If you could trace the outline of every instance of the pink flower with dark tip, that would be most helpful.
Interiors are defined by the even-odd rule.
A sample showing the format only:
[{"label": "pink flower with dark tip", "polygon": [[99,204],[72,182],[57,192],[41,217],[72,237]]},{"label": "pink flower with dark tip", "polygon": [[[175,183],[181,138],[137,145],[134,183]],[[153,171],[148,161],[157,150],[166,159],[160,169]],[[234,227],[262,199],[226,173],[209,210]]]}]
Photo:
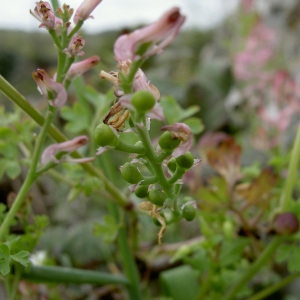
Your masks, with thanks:
[{"label": "pink flower with dark tip", "polygon": [[[114,51],[116,60],[121,61],[129,60],[133,61],[143,57],[143,58],[151,56],[157,54],[161,53],[164,48],[171,43],[178,33],[180,28],[185,21],[186,17],[181,14],[179,7],[174,7],[168,11],[156,22],[140,29],[136,30],[131,33],[120,36],[116,41],[114,45]],[[148,47],[142,52],[140,47],[146,44]],[[141,51],[141,54],[137,52]]]},{"label": "pink flower with dark tip", "polygon": [[63,52],[72,57],[79,56],[83,56],[85,52],[81,51],[85,44],[85,40],[77,34],[75,34],[72,38],[67,48],[64,49]]},{"label": "pink flower with dark tip", "polygon": [[67,100],[67,93],[63,85],[59,83],[54,80],[47,74],[45,70],[41,69],[38,69],[32,73],[33,78],[36,82],[40,91],[43,95],[49,99],[49,104],[53,106],[60,107],[64,105]]},{"label": "pink flower with dark tip", "polygon": [[167,131],[171,132],[173,138],[179,139],[181,141],[178,147],[173,151],[172,156],[176,158],[177,157],[182,155],[191,149],[191,148],[193,144],[193,135],[189,126],[183,123],[175,123],[171,125],[164,126],[160,129],[163,131]]},{"label": "pink flower with dark tip", "polygon": [[95,8],[103,1],[101,0],[84,0],[80,6],[78,8],[75,13],[73,20],[76,25],[80,20],[83,21],[91,17],[90,15]]},{"label": "pink flower with dark tip", "polygon": [[56,17],[51,6],[48,2],[44,1],[40,1],[36,3],[36,6],[32,12],[30,9],[30,13],[37,19],[41,22],[40,26],[38,27],[43,28],[45,28],[49,30],[53,29],[57,31],[59,30],[59,25],[60,27],[63,23],[60,18]]},{"label": "pink flower with dark tip", "polygon": [[88,137],[83,135],[84,136],[79,136],[69,141],[64,142],[50,145],[44,150],[42,155],[41,158],[41,162],[44,166],[45,165],[52,161],[56,163],[62,162],[64,161],[71,162],[84,163],[92,161],[96,158],[92,157],[77,159],[70,159],[72,158],[58,160],[55,156],[60,152],[64,152],[69,153],[76,151],[79,148],[87,144],[88,140]]},{"label": "pink flower with dark tip", "polygon": [[100,57],[98,56],[93,56],[86,59],[72,64],[66,75],[66,79],[69,80],[70,80],[86,72],[93,67],[99,63],[100,59]]}]

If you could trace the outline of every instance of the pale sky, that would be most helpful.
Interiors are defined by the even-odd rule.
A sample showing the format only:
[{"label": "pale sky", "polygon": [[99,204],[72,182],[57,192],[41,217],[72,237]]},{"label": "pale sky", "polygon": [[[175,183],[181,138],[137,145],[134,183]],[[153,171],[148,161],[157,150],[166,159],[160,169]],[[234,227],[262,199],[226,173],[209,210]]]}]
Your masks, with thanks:
[{"label": "pale sky", "polygon": [[[129,26],[143,23],[147,24],[152,22],[159,18],[164,12],[174,6],[180,7],[183,14],[187,16],[185,27],[189,27],[208,28],[221,21],[224,17],[232,12],[235,8],[239,0],[103,0],[92,14],[95,17],[86,21],[84,25],[84,29],[89,32],[94,33],[109,29],[117,29],[123,26]],[[38,29],[39,22],[34,17],[29,14],[29,9],[33,10],[37,0],[8,0],[1,4],[0,17],[0,29],[16,29],[28,31]],[[66,0],[59,2],[68,4],[75,9],[81,4],[82,0]]]}]

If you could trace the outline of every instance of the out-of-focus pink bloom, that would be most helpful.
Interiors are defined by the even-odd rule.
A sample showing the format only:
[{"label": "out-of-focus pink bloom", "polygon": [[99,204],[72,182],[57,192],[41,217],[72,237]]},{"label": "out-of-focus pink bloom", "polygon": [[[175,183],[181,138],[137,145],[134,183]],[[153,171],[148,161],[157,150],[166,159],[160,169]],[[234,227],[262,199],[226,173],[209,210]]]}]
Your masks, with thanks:
[{"label": "out-of-focus pink bloom", "polygon": [[49,99],[49,104],[53,106],[60,107],[64,105],[67,100],[67,93],[63,85],[59,83],[54,80],[47,74],[45,70],[41,69],[37,69],[37,71],[35,71],[31,74],[36,82],[41,93]]},{"label": "out-of-focus pink bloom", "polygon": [[133,90],[135,91],[142,90],[146,90],[152,93],[156,100],[159,100],[160,96],[160,93],[158,89],[153,85],[150,82],[147,78],[143,71],[140,69],[139,68],[135,75],[135,77],[133,83]]},{"label": "out-of-focus pink bloom", "polygon": [[37,2],[33,12],[30,9],[30,13],[41,22],[40,26],[38,27],[43,28],[45,28],[49,30],[53,29],[57,31],[59,30],[59,25],[60,27],[63,23],[60,18],[56,17],[51,6],[48,2],[44,1],[39,1],[41,2]]},{"label": "out-of-focus pink bloom", "polygon": [[176,158],[177,157],[182,155],[191,149],[191,148],[193,144],[193,136],[191,130],[189,126],[183,123],[175,123],[171,125],[164,126],[160,129],[163,131],[170,131],[172,135],[172,137],[180,140],[181,141],[178,147],[173,151],[172,156]]},{"label": "out-of-focus pink bloom", "polygon": [[81,37],[79,35],[75,34],[72,38],[69,44],[68,48],[66,48],[62,51],[72,57],[79,56],[81,56],[85,54],[83,53],[85,52],[81,51],[85,44],[85,40]]},{"label": "out-of-focus pink bloom", "polygon": [[79,136],[69,141],[64,142],[50,145],[43,152],[41,158],[41,162],[44,166],[45,165],[52,161],[57,162],[55,163],[66,161],[71,162],[84,163],[89,162],[95,159],[94,157],[85,158],[79,159],[71,159],[59,160],[54,156],[58,153],[61,152],[65,152],[70,153],[75,151],[79,148],[87,144],[88,140],[88,136]]},{"label": "out-of-focus pink bloom", "polygon": [[[170,44],[177,35],[181,26],[185,20],[185,16],[181,15],[180,10],[177,6],[168,11],[156,22],[152,24],[137,30],[133,31],[132,33],[120,36],[116,41],[114,45],[114,51],[116,60],[120,61],[131,60],[133,61],[138,59],[142,56],[143,57],[148,57],[162,52],[163,48]],[[142,45],[150,42],[149,46],[144,53],[139,54],[137,52]]]},{"label": "out-of-focus pink bloom", "polygon": [[245,12],[248,12],[252,10],[255,2],[257,0],[241,0],[241,5]]},{"label": "out-of-focus pink bloom", "polygon": [[266,71],[262,69],[266,66],[266,64],[274,54],[276,38],[275,33],[270,29],[266,27],[263,23],[260,23],[255,26],[246,43],[245,48],[242,52],[237,53],[234,58],[234,74],[237,79],[244,81],[253,80],[251,79],[261,80],[261,77],[266,78]]},{"label": "out-of-focus pink bloom", "polygon": [[277,103],[291,104],[295,106],[295,110],[299,111],[300,107],[300,86],[295,80],[289,73],[285,71],[280,70],[275,73],[275,74],[273,78],[272,87],[272,91],[274,99]]},{"label": "out-of-focus pink bloom", "polygon": [[80,20],[83,21],[91,17],[90,15],[95,8],[103,1],[101,0],[84,0],[80,6],[78,8],[75,13],[73,20],[76,25]]},{"label": "out-of-focus pink bloom", "polygon": [[93,56],[86,59],[72,64],[66,75],[66,79],[69,80],[70,80],[84,73],[99,63],[100,59],[100,57],[98,56]]}]

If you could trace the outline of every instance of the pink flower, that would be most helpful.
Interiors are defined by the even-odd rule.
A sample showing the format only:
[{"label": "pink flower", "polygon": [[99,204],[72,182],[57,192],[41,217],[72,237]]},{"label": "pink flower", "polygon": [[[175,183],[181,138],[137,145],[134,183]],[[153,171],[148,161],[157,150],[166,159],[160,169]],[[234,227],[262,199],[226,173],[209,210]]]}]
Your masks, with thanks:
[{"label": "pink flower", "polygon": [[41,69],[38,69],[32,73],[33,78],[36,82],[41,93],[49,99],[49,104],[53,106],[60,107],[64,105],[67,100],[67,93],[63,85],[59,83],[54,80],[47,74],[45,70]]},{"label": "pink flower", "polygon": [[45,28],[49,30],[54,28],[57,32],[59,28],[63,23],[60,18],[56,17],[51,6],[48,2],[42,1],[39,2],[37,2],[33,12],[30,9],[30,13],[41,22],[40,26],[38,27],[43,28]]},{"label": "pink flower", "polygon": [[81,56],[85,54],[83,53],[85,52],[81,51],[83,47],[85,44],[85,40],[77,34],[75,34],[72,38],[69,44],[68,48],[66,48],[62,51],[72,57],[79,56]]},{"label": "pink flower", "polygon": [[66,75],[66,79],[69,80],[70,80],[84,73],[96,65],[100,61],[100,57],[98,56],[93,56],[79,62],[73,63],[68,71]]},{"label": "pink flower", "polygon": [[254,80],[259,81],[265,78],[267,73],[263,69],[272,57],[274,54],[276,38],[275,34],[272,30],[268,28],[262,23],[258,23],[254,28],[246,42],[245,48],[242,52],[237,53],[234,59],[234,73],[237,79],[244,81]]},{"label": "pink flower", "polygon": [[76,25],[81,19],[81,21],[85,21],[86,19],[91,17],[90,15],[95,8],[103,1],[101,0],[84,0],[80,6],[78,8],[75,13],[73,20]]},{"label": "pink flower", "polygon": [[77,159],[58,160],[55,156],[57,153],[62,152],[66,152],[70,153],[75,151],[79,148],[85,145],[88,141],[88,137],[86,136],[79,136],[69,141],[64,142],[50,145],[44,150],[42,155],[41,158],[41,163],[44,165],[48,164],[49,162],[53,161],[57,163],[65,161],[71,162],[84,163],[89,162],[94,160],[94,157],[85,158]]},{"label": "pink flower", "polygon": [[152,93],[156,100],[159,100],[160,96],[160,92],[159,91],[154,85],[150,84],[150,82],[146,77],[146,76],[142,70],[140,69],[136,72],[133,84],[133,90],[135,91],[142,90],[146,90]]},{"label": "pink flower", "polygon": [[[181,15],[180,11],[178,7],[174,7],[168,11],[156,22],[143,28],[133,31],[132,33],[120,36],[116,41],[114,45],[114,49],[115,57],[118,61],[132,60],[133,61],[138,59],[141,57],[148,57],[162,52],[162,49],[172,42],[178,33],[180,28],[185,20],[185,16]],[[142,45],[149,43],[149,47],[145,51],[144,53],[137,53]]]},{"label": "pink flower", "polygon": [[183,123],[175,123],[171,125],[164,126],[160,129],[163,131],[170,131],[172,135],[172,137],[180,140],[181,142],[177,148],[173,151],[172,156],[176,158],[177,157],[182,155],[191,149],[193,142],[193,136],[191,130],[189,126]]}]

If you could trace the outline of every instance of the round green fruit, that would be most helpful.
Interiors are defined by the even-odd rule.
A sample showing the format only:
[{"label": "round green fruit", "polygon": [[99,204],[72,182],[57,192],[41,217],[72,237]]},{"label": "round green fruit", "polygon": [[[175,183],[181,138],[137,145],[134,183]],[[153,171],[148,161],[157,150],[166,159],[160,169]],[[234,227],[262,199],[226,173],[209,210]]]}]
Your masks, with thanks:
[{"label": "round green fruit", "polygon": [[185,169],[189,169],[193,166],[194,162],[194,158],[191,152],[187,151],[187,152],[180,156],[176,158],[177,165]]},{"label": "round green fruit", "polygon": [[110,127],[110,126],[107,125],[103,123],[96,127],[93,133],[93,137],[98,146],[116,146],[118,143],[119,139]]},{"label": "round green fruit", "polygon": [[168,131],[165,131],[160,137],[158,143],[160,145],[161,149],[166,150],[164,151],[169,152],[173,150],[180,145],[180,140],[176,138],[173,138],[172,133]]},{"label": "round green fruit", "polygon": [[124,180],[132,184],[136,184],[142,180],[143,178],[143,177],[138,168],[134,165],[130,163],[125,163],[122,168],[121,170],[121,174]]},{"label": "round green fruit", "polygon": [[183,218],[187,221],[191,221],[195,218],[196,214],[196,210],[194,206],[191,204],[187,204],[183,207],[182,212],[182,214]]},{"label": "round green fruit", "polygon": [[164,192],[160,189],[154,188],[149,191],[148,196],[149,201],[150,201],[154,204],[160,207],[161,206],[163,205],[166,199],[166,196]]},{"label": "round green fruit", "polygon": [[135,92],[132,97],[131,102],[135,109],[139,112],[144,113],[152,109],[154,106],[156,102],[155,98],[154,98],[153,94],[148,91],[144,90],[140,90],[136,92]]},{"label": "round green fruit", "polygon": [[134,193],[137,197],[142,198],[146,198],[148,195],[148,185],[140,185],[135,189]]}]

